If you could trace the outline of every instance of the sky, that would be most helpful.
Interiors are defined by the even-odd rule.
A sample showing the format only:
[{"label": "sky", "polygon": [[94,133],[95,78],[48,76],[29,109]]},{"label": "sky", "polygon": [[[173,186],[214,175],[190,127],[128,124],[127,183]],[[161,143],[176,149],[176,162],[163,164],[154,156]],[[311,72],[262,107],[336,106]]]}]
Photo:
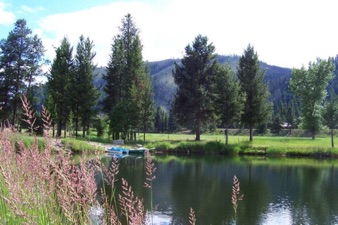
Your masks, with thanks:
[{"label": "sky", "polygon": [[118,34],[118,29],[121,25],[121,21],[126,14],[130,13],[136,25],[140,30],[140,36],[143,47],[143,59],[149,61],[182,58],[185,52],[185,47],[193,42],[196,36],[200,34],[207,37],[216,49],[215,53],[222,55],[241,55],[249,44],[253,46],[258,55],[260,61],[273,65],[290,68],[306,67],[309,62],[315,62],[317,58],[325,59],[336,56],[338,52],[337,11],[338,2],[334,0],[123,0],[9,0],[0,0],[0,39],[5,39],[13,28],[17,19],[25,19],[29,28],[40,37],[46,50],[45,57],[52,61],[55,56],[55,47],[59,47],[63,37],[67,36],[75,50],[81,34],[93,41],[96,54],[94,61],[99,66],[107,66],[109,59],[113,37]]}]

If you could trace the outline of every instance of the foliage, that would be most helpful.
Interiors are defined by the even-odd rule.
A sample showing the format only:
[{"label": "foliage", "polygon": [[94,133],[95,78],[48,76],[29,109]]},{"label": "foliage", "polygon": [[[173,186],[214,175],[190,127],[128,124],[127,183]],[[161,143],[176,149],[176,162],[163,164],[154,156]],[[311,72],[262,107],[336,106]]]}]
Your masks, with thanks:
[{"label": "foliage", "polygon": [[[228,135],[227,129],[231,124],[240,120],[240,117],[243,111],[245,99],[245,94],[241,93],[240,85],[235,75],[235,74],[229,66],[223,66],[225,67],[220,67],[217,73],[215,83],[215,107],[217,115],[219,116],[220,124],[221,125],[226,127],[226,135]],[[228,136],[226,136],[226,144],[228,144]]]},{"label": "foliage", "polygon": [[[112,47],[112,52],[109,63],[108,62],[107,72],[104,76],[106,83],[104,90],[106,94],[106,97],[104,101],[104,109],[110,116],[110,130],[118,136],[121,131],[124,136],[133,129],[142,127],[144,131],[150,126],[150,123],[153,119],[153,95],[151,82],[142,59],[142,46],[139,35],[139,30],[136,26],[131,15],[127,14],[122,20],[122,25],[119,29],[120,33],[114,37],[114,41]],[[123,116],[128,119],[122,121],[112,117],[118,114],[115,113],[122,110],[125,114]]]},{"label": "foliage", "polygon": [[250,129],[250,141],[254,140],[253,139],[252,129],[256,126],[265,122],[268,120],[271,113],[272,106],[269,101],[269,93],[267,84],[264,81],[264,77],[265,73],[260,71],[260,68],[257,54],[254,50],[254,46],[248,45],[247,49],[244,52],[239,61],[237,73],[238,78],[240,82],[242,91],[246,94],[246,100],[244,106],[244,111],[241,118],[242,123]]},{"label": "foliage", "polygon": [[15,23],[14,29],[9,33],[7,38],[0,41],[0,108],[3,108],[0,112],[0,117],[2,120],[9,119],[10,113],[12,116],[12,123],[14,124],[18,123],[17,119],[18,111],[20,107],[20,97],[22,93],[26,94],[31,93],[31,88],[36,76],[42,73],[41,69],[43,62],[44,48],[40,39],[37,35],[32,36],[32,31],[27,27],[26,20],[22,19],[18,19]]},{"label": "foliage", "polygon": [[323,117],[325,125],[327,125],[331,130],[331,146],[334,147],[334,132],[333,130],[338,123],[338,98],[332,89],[330,96],[330,100],[326,102],[325,101],[323,112]]},{"label": "foliage", "polygon": [[307,70],[304,66],[300,69],[292,69],[292,78],[290,84],[291,89],[295,94],[301,103],[302,115],[301,119],[302,127],[311,131],[313,140],[315,138],[315,134],[322,128],[322,105],[327,93],[326,89],[329,81],[333,78],[334,65],[332,59],[326,60],[317,59],[317,62],[310,63]]},{"label": "foliage", "polygon": [[178,87],[173,104],[173,110],[175,117],[180,125],[192,125],[196,133],[196,140],[200,140],[200,130],[202,125],[213,118],[214,109],[212,103],[212,95],[214,78],[216,74],[218,66],[214,52],[215,48],[213,45],[208,43],[208,38],[199,34],[191,45],[186,46],[185,51],[185,55],[182,61],[182,66],[175,62],[175,68],[173,72],[174,80]]},{"label": "foliage", "polygon": [[103,114],[99,114],[95,117],[94,121],[94,125],[93,123],[95,130],[96,128],[97,133],[97,137],[101,137],[107,132],[108,128],[108,116],[107,116]]},{"label": "foliage", "polygon": [[69,96],[72,96],[72,100],[75,96],[71,95],[72,88],[70,85],[71,76],[74,71],[72,53],[73,49],[70,44],[68,38],[64,37],[61,42],[60,46],[55,50],[56,56],[52,64],[50,72],[47,77],[48,79],[47,85],[48,89],[48,106],[51,110],[52,115],[55,120],[56,118],[57,130],[57,136],[60,137],[62,129],[67,120],[70,109],[70,100]]},{"label": "foliage", "polygon": [[72,99],[73,101],[72,105],[74,106],[73,111],[75,115],[75,131],[77,137],[78,126],[77,122],[79,117],[81,120],[83,130],[82,135],[85,136],[86,132],[89,128],[90,119],[95,114],[93,107],[94,107],[99,96],[93,82],[95,66],[93,60],[96,54],[93,50],[94,44],[89,38],[85,38],[81,35],[77,46],[77,50],[75,58],[75,69],[74,78],[72,83],[73,97]]}]

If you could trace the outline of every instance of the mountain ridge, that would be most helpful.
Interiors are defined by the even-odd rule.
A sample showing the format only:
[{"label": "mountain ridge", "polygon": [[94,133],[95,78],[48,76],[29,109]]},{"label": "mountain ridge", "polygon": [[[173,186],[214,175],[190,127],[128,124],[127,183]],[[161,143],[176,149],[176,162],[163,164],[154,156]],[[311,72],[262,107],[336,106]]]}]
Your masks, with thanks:
[{"label": "mountain ridge", "polygon": [[[155,100],[156,104],[165,108],[169,109],[172,100],[176,91],[176,85],[172,76],[172,71],[174,68],[174,62],[178,62],[182,59],[166,59],[157,61],[148,62],[154,90]],[[274,83],[274,87],[278,86],[278,82],[284,85],[291,77],[291,69],[274,65],[270,65],[264,62],[260,62],[261,70],[265,71],[265,80],[269,85],[271,87],[270,83]],[[236,72],[237,70],[237,66],[240,56],[236,55],[218,55],[218,62],[222,65],[228,64]],[[277,90],[270,90],[271,95],[270,99],[274,102],[279,100],[282,97],[280,92]]]},{"label": "mountain ridge", "polygon": [[[179,63],[182,59],[165,59],[157,61],[146,62],[148,65],[154,92],[154,97],[156,105],[169,110],[173,98],[176,91],[176,85],[173,78],[172,73],[174,66],[175,61]],[[278,102],[282,97],[282,92],[276,87],[287,88],[288,90],[288,82],[291,77],[291,69],[274,65],[270,65],[264,62],[260,62],[261,70],[265,71],[265,80],[268,84],[271,95],[270,98],[273,103]],[[237,66],[240,56],[236,55],[217,55],[218,62],[222,65],[228,64],[236,73],[237,69]],[[103,92],[104,83],[103,76],[107,68],[103,67],[99,67],[96,72],[97,76],[94,78],[94,82],[95,86],[99,88]]]}]

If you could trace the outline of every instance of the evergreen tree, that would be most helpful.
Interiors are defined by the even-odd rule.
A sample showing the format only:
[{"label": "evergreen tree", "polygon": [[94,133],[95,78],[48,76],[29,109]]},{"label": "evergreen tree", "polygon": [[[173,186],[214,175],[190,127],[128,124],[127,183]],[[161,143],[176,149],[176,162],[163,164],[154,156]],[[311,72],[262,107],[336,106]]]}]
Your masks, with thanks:
[{"label": "evergreen tree", "polygon": [[119,102],[125,100],[129,89],[129,81],[127,76],[125,75],[124,70],[125,65],[124,44],[122,40],[117,37],[114,38],[114,43],[112,46],[112,53],[110,56],[110,60],[108,64],[107,71],[103,78],[106,82],[104,89],[105,94],[106,92],[106,97],[103,103],[105,112],[110,113],[115,105]]},{"label": "evergreen tree", "polygon": [[[95,66],[93,60],[96,54],[93,51],[93,42],[88,38],[85,39],[83,35],[81,35],[77,46],[77,50],[75,58],[75,72],[76,82],[72,84],[73,94],[73,98],[77,101],[73,104],[77,106],[75,114],[75,121],[78,121],[80,117],[81,119],[83,131],[82,136],[85,137],[86,133],[89,128],[90,119],[94,114],[94,110],[93,108],[99,96],[93,82]],[[75,124],[76,129],[75,131],[77,136],[78,124]]]},{"label": "evergreen tree", "polygon": [[243,111],[245,96],[241,91],[240,85],[233,70],[228,65],[220,67],[218,71],[216,76],[215,87],[215,96],[216,94],[215,103],[215,107],[217,114],[220,118],[221,124],[225,126],[226,144],[228,144],[228,129],[229,125],[237,120],[239,120],[241,115]]},{"label": "evergreen tree", "polygon": [[139,110],[138,108],[139,120],[139,127],[143,128],[144,138],[144,142],[145,140],[145,134],[148,128],[152,126],[152,122],[154,118],[154,105],[153,94],[152,85],[149,78],[148,79],[148,75],[144,73],[145,78],[144,76],[142,83],[139,87],[134,97],[139,96],[139,98],[134,99],[135,103],[137,103]]},{"label": "evergreen tree", "polygon": [[[122,20],[122,25],[119,29],[120,33],[114,37],[114,42],[112,46],[112,52],[107,69],[107,73],[104,77],[106,84],[104,90],[107,95],[106,99],[104,101],[104,108],[106,112],[110,114],[111,128],[115,132],[124,132],[123,136],[127,137],[128,136],[126,132],[130,132],[134,129],[141,127],[143,128],[148,126],[150,121],[153,116],[153,108],[152,104],[153,99],[152,88],[148,74],[142,58],[142,45],[139,36],[139,30],[136,26],[131,15],[127,14]],[[122,110],[126,114],[122,115],[124,119],[117,120],[111,117]],[[123,102],[128,104],[124,108],[120,105]]]},{"label": "evergreen tree", "polygon": [[0,115],[8,117],[11,113],[7,110],[12,110],[12,123],[16,125],[17,119],[17,112],[20,106],[20,97],[22,93],[28,94],[35,77],[41,73],[41,67],[43,63],[44,48],[41,41],[37,35],[32,36],[32,31],[28,28],[25,19],[20,19],[15,22],[15,27],[9,34],[7,38],[0,41],[0,106],[4,112]]},{"label": "evergreen tree", "polygon": [[264,78],[265,72],[260,71],[260,67],[257,53],[255,53],[253,46],[249,45],[239,60],[237,72],[237,75],[240,82],[242,91],[246,94],[246,100],[244,106],[244,110],[242,115],[241,120],[244,125],[249,128],[250,132],[250,141],[254,140],[253,139],[253,129],[254,127],[267,121],[271,114],[272,105],[269,101],[269,94],[268,85],[264,82]]},{"label": "evergreen tree", "polygon": [[178,123],[182,125],[188,125],[189,123],[193,123],[196,136],[195,140],[200,140],[201,126],[212,119],[214,111],[212,91],[215,74],[216,74],[218,65],[215,53],[214,55],[215,48],[212,44],[208,44],[208,38],[199,34],[191,45],[186,46],[185,51],[185,55],[182,61],[182,66],[175,62],[175,68],[173,72],[174,80],[178,87],[174,97],[173,110]]},{"label": "evergreen tree", "polygon": [[71,96],[70,92],[72,89],[70,81],[73,73],[73,60],[72,53],[73,49],[70,44],[67,38],[65,36],[62,41],[60,46],[55,50],[56,54],[56,58],[54,59],[52,64],[50,73],[47,77],[48,81],[47,85],[49,94],[51,95],[51,100],[55,105],[56,110],[57,126],[57,136],[60,137],[61,135],[62,129],[65,125],[68,115],[70,105],[69,100],[74,96]]},{"label": "evergreen tree", "polygon": [[326,89],[330,80],[333,78],[333,72],[335,68],[333,61],[333,59],[325,60],[317,59],[317,62],[311,63],[310,61],[308,69],[305,69],[304,66],[300,69],[292,69],[292,78],[290,84],[291,89],[300,101],[302,114],[301,120],[301,124],[304,129],[311,131],[312,135],[312,139],[315,139],[315,134],[321,129],[322,125],[322,105],[327,93]]}]

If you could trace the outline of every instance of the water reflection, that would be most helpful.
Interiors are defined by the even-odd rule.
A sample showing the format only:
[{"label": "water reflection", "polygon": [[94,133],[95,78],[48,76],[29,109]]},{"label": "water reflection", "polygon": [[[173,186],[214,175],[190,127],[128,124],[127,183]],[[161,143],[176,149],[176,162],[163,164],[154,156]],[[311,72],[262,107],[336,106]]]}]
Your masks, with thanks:
[{"label": "water reflection", "polygon": [[[210,157],[156,156],[154,160],[157,168],[156,178],[153,182],[153,204],[156,208],[156,213],[154,217],[154,224],[188,224],[189,213],[190,207],[194,209],[198,224],[233,224],[234,214],[231,201],[233,175],[236,175],[240,181],[241,192],[245,195],[243,201],[240,201],[237,211],[237,224],[251,225],[258,224],[338,224],[338,196],[335,192],[338,187],[338,182],[336,178],[338,174],[338,161],[329,161],[309,159],[289,159],[241,158]],[[144,167],[146,161],[142,158],[130,157],[120,159],[120,176],[124,177],[132,186],[134,191],[138,196],[143,197],[146,208],[150,206],[150,198],[149,189],[142,188],[145,177]],[[110,164],[110,159],[106,157],[106,163]]]}]

